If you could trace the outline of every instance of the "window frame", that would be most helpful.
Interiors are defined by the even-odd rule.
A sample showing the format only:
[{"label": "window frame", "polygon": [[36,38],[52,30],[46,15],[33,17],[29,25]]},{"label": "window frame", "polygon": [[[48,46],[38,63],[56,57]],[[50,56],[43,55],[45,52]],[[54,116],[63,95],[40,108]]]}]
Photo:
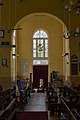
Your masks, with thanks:
[{"label": "window frame", "polygon": [[[38,29],[33,35],[33,53],[32,51],[33,55],[33,63],[34,65],[34,60],[37,60],[35,61],[39,60],[38,61],[41,60],[41,64],[44,63],[44,64],[48,64],[48,40],[48,36],[46,32],[40,29],[40,32]],[[44,36],[43,38],[42,36],[40,37],[41,33],[44,33],[47,37]],[[43,41],[43,45],[44,46],[40,45],[39,41],[40,42],[41,39]],[[38,33],[36,32],[40,33],[40,35],[38,34],[36,38],[35,34]],[[44,49],[42,50],[39,52],[40,49]],[[38,56],[40,53],[40,57]],[[35,55],[34,53],[35,50]],[[46,40],[47,42],[45,42]],[[35,45],[36,43],[36,47]],[[47,52],[47,56],[46,54]],[[42,61],[43,59],[43,63]],[[47,63],[46,61],[47,59]],[[37,42],[34,42],[35,41]],[[34,45],[34,43],[35,43],[35,44]],[[40,48],[39,49],[39,47],[40,47]],[[42,52],[42,53],[41,54],[41,52]],[[45,55],[46,55],[46,56],[45,57]],[[44,60],[45,60],[45,61],[44,62]],[[38,63],[37,62],[37,64],[38,64]]]}]

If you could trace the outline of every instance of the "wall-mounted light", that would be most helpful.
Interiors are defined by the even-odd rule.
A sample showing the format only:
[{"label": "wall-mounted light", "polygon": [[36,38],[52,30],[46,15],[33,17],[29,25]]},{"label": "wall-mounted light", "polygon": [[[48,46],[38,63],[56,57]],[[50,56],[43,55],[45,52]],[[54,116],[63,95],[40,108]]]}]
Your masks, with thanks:
[{"label": "wall-mounted light", "polygon": [[15,48],[16,46],[17,45],[12,45],[10,46]]},{"label": "wall-mounted light", "polygon": [[61,56],[64,57],[66,56],[69,55],[69,53],[65,53]]},{"label": "wall-mounted light", "polygon": [[12,56],[17,56],[18,58],[19,54],[12,54]]}]

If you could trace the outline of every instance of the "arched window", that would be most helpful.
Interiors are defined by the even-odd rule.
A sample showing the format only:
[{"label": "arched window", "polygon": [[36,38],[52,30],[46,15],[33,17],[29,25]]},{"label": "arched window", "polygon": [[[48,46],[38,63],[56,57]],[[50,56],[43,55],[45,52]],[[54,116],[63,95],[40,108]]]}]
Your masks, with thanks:
[{"label": "arched window", "polygon": [[33,65],[38,64],[48,64],[48,36],[46,32],[42,30],[39,30],[35,32],[33,36]]},{"label": "arched window", "polygon": [[71,75],[78,75],[78,58],[76,54],[73,54],[71,57]]}]

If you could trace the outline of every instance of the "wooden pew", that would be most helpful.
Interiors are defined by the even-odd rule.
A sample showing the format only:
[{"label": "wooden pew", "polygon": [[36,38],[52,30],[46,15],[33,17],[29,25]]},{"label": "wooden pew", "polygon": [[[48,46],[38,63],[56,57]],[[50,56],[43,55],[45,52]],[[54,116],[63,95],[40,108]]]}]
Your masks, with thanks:
[{"label": "wooden pew", "polygon": [[72,95],[78,95],[78,91],[70,87],[66,86],[61,86],[63,87],[59,87],[59,89],[61,96],[68,97]]},{"label": "wooden pew", "polygon": [[15,120],[16,118],[15,119],[16,111],[16,106],[15,97],[10,103],[5,109],[6,110],[1,111],[0,118],[0,120]]},{"label": "wooden pew", "polygon": [[52,97],[53,95],[54,92],[55,94],[55,89],[53,88],[51,84],[50,84],[48,88],[46,88],[46,98],[48,101],[48,97]]},{"label": "wooden pew", "polygon": [[14,98],[16,95],[16,88],[10,88],[6,89],[0,92],[0,100],[1,108],[0,106],[1,109],[5,109],[10,103]]},{"label": "wooden pew", "polygon": [[23,103],[27,103],[28,98],[30,98],[30,90],[29,85],[27,89],[27,86],[25,89],[21,90],[20,91],[20,96],[22,97],[23,101]]},{"label": "wooden pew", "polygon": [[[66,119],[68,116],[72,116],[67,120],[79,120],[80,118],[79,116],[80,112],[80,106],[78,105],[77,107],[77,103],[80,102],[80,96],[77,91],[72,88],[66,87],[68,86],[62,86],[64,87],[60,87],[59,92],[61,92],[60,95],[63,100],[64,101],[66,105],[65,104],[66,108],[64,112],[64,110],[62,112],[62,107],[64,109],[63,104],[62,106],[62,101],[61,103],[55,102],[57,103],[52,103],[50,100],[51,104],[51,105],[50,109],[52,115],[53,114],[54,116],[54,112],[58,113],[58,118],[60,119],[62,113],[64,113],[65,117],[64,119]],[[67,115],[67,117],[66,116],[66,112],[68,112]],[[70,113],[69,111],[70,109]]]},{"label": "wooden pew", "polygon": [[54,113],[57,113],[58,114],[58,118],[62,117],[61,116],[61,104],[59,103],[51,103],[50,111],[51,115],[55,116],[54,115]]},{"label": "wooden pew", "polygon": [[24,88],[26,89],[20,90],[20,96],[16,96],[16,107],[21,110],[23,110],[23,106],[25,102],[26,104],[28,100],[29,97],[30,99],[30,87],[28,86],[29,87]]},{"label": "wooden pew", "polygon": [[0,92],[3,90],[2,85],[0,85]]},{"label": "wooden pew", "polygon": [[70,107],[69,105],[70,109],[74,109],[72,108],[76,109],[77,105],[77,104],[79,101],[79,96],[75,95],[69,97],[70,103]]},{"label": "wooden pew", "polygon": [[0,92],[1,103],[2,109],[5,109],[8,105],[10,102],[10,88],[7,89]]},{"label": "wooden pew", "polygon": [[80,115],[76,109],[73,109],[73,113],[74,113],[77,119],[78,120],[80,120]]},{"label": "wooden pew", "polygon": [[77,103],[76,110],[78,113],[80,117],[80,101]]},{"label": "wooden pew", "polygon": [[78,91],[76,90],[71,87],[66,86],[69,91],[70,91],[70,95],[78,95]]},{"label": "wooden pew", "polygon": [[0,112],[2,109],[2,97],[0,95]]},{"label": "wooden pew", "polygon": [[77,120],[77,118],[70,109],[67,104],[63,98],[62,96],[61,99],[61,111],[62,117],[66,120],[67,117],[67,120]]},{"label": "wooden pew", "polygon": [[10,91],[10,101],[12,101],[16,96],[16,88],[14,87],[15,88],[11,88]]},{"label": "wooden pew", "polygon": [[13,88],[9,88],[4,90],[0,92],[0,120],[14,120],[16,108],[16,103],[15,98],[16,100],[15,96],[16,98],[16,88],[15,87]]},{"label": "wooden pew", "polygon": [[80,85],[76,86],[74,86],[73,89],[79,92],[80,92]]},{"label": "wooden pew", "polygon": [[48,109],[51,109],[51,104],[53,103],[57,103],[58,100],[57,93],[54,89],[47,89],[46,92],[46,100],[48,104]]}]

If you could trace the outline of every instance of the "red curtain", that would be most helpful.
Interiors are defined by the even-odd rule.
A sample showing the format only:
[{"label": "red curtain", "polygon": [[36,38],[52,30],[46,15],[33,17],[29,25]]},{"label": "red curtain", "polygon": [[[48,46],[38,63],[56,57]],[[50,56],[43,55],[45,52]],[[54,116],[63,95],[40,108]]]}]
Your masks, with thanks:
[{"label": "red curtain", "polygon": [[39,80],[42,79],[43,79],[43,84],[45,89],[48,85],[48,65],[35,65],[37,66],[33,66],[33,88],[39,88]]}]

